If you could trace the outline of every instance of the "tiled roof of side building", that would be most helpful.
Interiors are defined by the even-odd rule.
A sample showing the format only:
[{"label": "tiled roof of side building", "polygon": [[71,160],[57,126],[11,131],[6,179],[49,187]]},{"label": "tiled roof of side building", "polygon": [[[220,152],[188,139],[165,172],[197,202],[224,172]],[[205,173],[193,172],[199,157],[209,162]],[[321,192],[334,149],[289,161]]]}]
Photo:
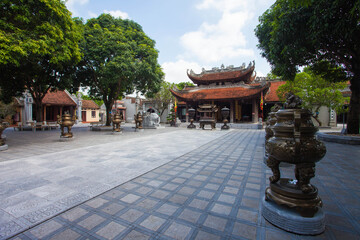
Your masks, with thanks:
[{"label": "tiled roof of side building", "polygon": [[279,102],[280,100],[276,92],[279,87],[280,86],[286,83],[286,81],[272,81],[274,82],[270,82],[270,86],[269,89],[265,95],[264,98],[266,102]]},{"label": "tiled roof of side building", "polygon": [[49,91],[45,96],[42,101],[42,104],[54,105],[65,106],[77,106],[76,102],[64,91],[60,90],[56,90],[58,91],[51,92]]},{"label": "tiled roof of side building", "polygon": [[210,100],[218,100],[233,99],[250,98],[254,96],[259,94],[268,88],[268,84],[263,86],[255,87],[251,88],[239,87],[219,88],[209,89],[201,89],[194,91],[184,91],[178,92],[171,89],[172,94],[177,97],[179,101],[187,101]]},{"label": "tiled roof of side building", "polygon": [[100,107],[92,100],[82,100],[82,108],[85,109],[99,109]]}]

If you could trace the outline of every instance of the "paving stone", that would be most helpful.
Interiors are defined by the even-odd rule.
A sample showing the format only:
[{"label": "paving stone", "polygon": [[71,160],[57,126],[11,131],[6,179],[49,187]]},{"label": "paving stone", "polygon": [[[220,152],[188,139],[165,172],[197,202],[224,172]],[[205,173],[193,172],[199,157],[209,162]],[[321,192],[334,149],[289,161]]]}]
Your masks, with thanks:
[{"label": "paving stone", "polygon": [[143,213],[135,209],[129,209],[128,211],[120,216],[121,218],[129,222],[135,222],[137,219],[143,215]]},{"label": "paving stone", "polygon": [[106,220],[106,219],[102,217],[95,214],[94,214],[89,217],[79,222],[78,225],[79,225],[89,230],[90,230],[97,226]]},{"label": "paving stone", "polygon": [[150,237],[138,231],[134,230],[132,230],[129,234],[124,237],[123,239],[128,240],[143,240],[150,239]]},{"label": "paving stone", "polygon": [[89,212],[79,207],[77,207],[75,208],[70,210],[62,214],[61,213],[61,217],[66,219],[72,222],[73,221],[74,221],[87,214]]},{"label": "paving stone", "polygon": [[151,215],[148,217],[141,223],[139,224],[142,226],[153,231],[157,231],[161,226],[162,225],[166,222],[166,220],[162,218],[155,216]]},{"label": "paving stone", "polygon": [[189,206],[192,207],[203,210],[206,208],[209,203],[209,202],[204,200],[198,199],[194,199],[190,202]]},{"label": "paving stone", "polygon": [[105,226],[95,233],[107,239],[113,239],[118,235],[124,230],[127,228],[115,222],[111,222]]},{"label": "paving stone", "polygon": [[151,195],[151,196],[159,199],[163,199],[167,197],[171,192],[162,190],[158,190],[154,191]]},{"label": "paving stone", "polygon": [[51,220],[49,221],[44,223],[40,225],[35,228],[30,230],[30,233],[36,237],[37,238],[43,238],[61,228],[62,226],[63,225],[53,220]]},{"label": "paving stone", "polygon": [[259,201],[249,198],[243,197],[241,201],[241,205],[244,206],[255,209],[259,209],[260,203]]},{"label": "paving stone", "polygon": [[248,225],[241,223],[235,222],[233,232],[234,235],[249,239],[256,239],[256,227],[249,225]]},{"label": "paving stone", "polygon": [[179,194],[188,195],[192,195],[196,190],[195,188],[191,187],[184,187],[179,190],[178,191]]},{"label": "paving stone", "polygon": [[238,218],[251,222],[256,223],[258,218],[258,213],[253,211],[251,211],[244,209],[239,209],[237,214],[237,218]]},{"label": "paving stone", "polygon": [[64,231],[57,234],[52,237],[51,240],[65,240],[63,239],[69,240],[73,240],[77,239],[81,236],[80,234],[76,232],[71,229],[68,229],[64,230]]},{"label": "paving stone", "polygon": [[185,203],[187,201],[188,197],[186,196],[181,195],[177,194],[174,194],[170,199],[169,197],[169,201],[173,202],[174,203],[181,204],[181,205]]},{"label": "paving stone", "polygon": [[225,203],[234,204],[234,203],[236,199],[236,197],[231,195],[225,194],[221,194],[218,199],[218,201],[225,202]]},{"label": "paving stone", "polygon": [[148,210],[152,210],[153,209],[155,205],[159,203],[159,201],[154,200],[150,199],[146,199],[144,200],[138,204],[136,205],[143,208],[144,208]]},{"label": "paving stone", "polygon": [[223,218],[218,217],[210,215],[208,215],[203,225],[210,228],[215,229],[222,232],[225,228],[227,220]]},{"label": "paving stone", "polygon": [[179,219],[180,218],[184,220],[194,223],[196,223],[201,215],[201,213],[200,212],[192,211],[194,210],[184,209],[182,213],[179,215]]},{"label": "paving stone", "polygon": [[163,214],[168,215],[170,216],[174,214],[175,212],[179,207],[165,203],[166,204],[164,204],[156,210],[158,212]]},{"label": "paving stone", "polygon": [[210,211],[212,211],[212,212],[224,215],[229,215],[231,211],[232,207],[225,205],[216,203],[211,209]]},{"label": "paving stone", "polygon": [[191,230],[191,228],[182,224],[181,224],[174,222],[169,227],[164,233],[166,235],[173,238],[178,240],[187,239],[187,236]]},{"label": "paving stone", "polygon": [[114,189],[110,191],[104,194],[104,195],[112,198],[116,198],[120,196],[125,192],[121,191],[120,191],[116,189]]},{"label": "paving stone", "polygon": [[214,196],[215,192],[213,192],[205,190],[201,190],[197,195],[197,196],[205,198],[210,199]]},{"label": "paving stone", "polygon": [[101,211],[110,215],[116,215],[120,210],[124,209],[124,206],[116,203],[111,203],[111,204],[107,206],[102,209],[101,210]]},{"label": "paving stone", "polygon": [[96,198],[94,199],[87,202],[86,201],[86,205],[87,205],[93,208],[98,208],[109,201],[106,200],[101,198]]},{"label": "paving stone", "polygon": [[197,240],[219,240],[221,239],[220,236],[219,236],[209,233],[203,231],[199,231],[195,238]]},{"label": "paving stone", "polygon": [[133,203],[142,197],[133,194],[129,194],[127,195],[120,199],[120,200],[125,202],[128,203]]}]

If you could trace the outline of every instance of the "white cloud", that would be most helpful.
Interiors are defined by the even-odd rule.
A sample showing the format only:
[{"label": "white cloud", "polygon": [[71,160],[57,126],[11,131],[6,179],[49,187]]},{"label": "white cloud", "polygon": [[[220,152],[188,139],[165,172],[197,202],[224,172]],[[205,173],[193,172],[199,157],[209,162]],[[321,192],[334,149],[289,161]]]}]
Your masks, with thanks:
[{"label": "white cloud", "polygon": [[114,17],[117,18],[121,17],[119,18],[123,19],[130,19],[128,13],[120,11],[121,10],[111,10],[113,11],[104,10],[104,13],[108,13]]},{"label": "white cloud", "polygon": [[247,46],[247,41],[243,31],[244,26],[254,17],[254,12],[250,10],[246,1],[232,0],[205,0],[196,7],[200,10],[214,9],[221,12],[221,17],[217,23],[211,24],[205,22],[200,26],[198,30],[186,33],[181,38],[181,43],[185,50],[183,57],[195,57],[202,61],[209,63],[219,62],[233,58],[242,57],[253,57],[255,54],[253,50]]},{"label": "white cloud", "polygon": [[193,72],[200,73],[203,66],[200,66],[198,63],[194,62],[190,62],[183,60],[179,60],[175,62],[166,62],[162,64],[162,67],[165,74],[165,81],[173,83],[175,83],[191,81],[188,77],[186,73],[187,69],[191,69],[195,71]]},{"label": "white cloud", "polygon": [[69,11],[71,11],[73,14],[73,16],[77,16],[78,14],[77,9],[75,9],[79,6],[82,6],[87,4],[90,1],[88,0],[67,0],[65,3],[65,4]]}]

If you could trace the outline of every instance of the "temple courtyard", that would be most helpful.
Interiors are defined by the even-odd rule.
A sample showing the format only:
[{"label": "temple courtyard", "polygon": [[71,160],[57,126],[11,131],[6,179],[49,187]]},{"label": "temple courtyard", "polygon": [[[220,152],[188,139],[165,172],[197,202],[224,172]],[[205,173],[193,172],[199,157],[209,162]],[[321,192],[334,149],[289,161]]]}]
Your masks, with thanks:
[{"label": "temple courtyard", "polygon": [[[327,154],[317,165],[315,178],[310,182],[318,188],[326,218],[326,231],[318,236],[301,236],[284,231],[268,223],[261,215],[261,204],[271,171],[264,163],[264,130],[233,128],[229,131],[213,130],[189,130],[185,127],[166,127],[135,132],[132,124],[124,124],[123,133],[114,135],[105,131],[98,132],[90,130],[87,125],[73,127],[74,137],[72,141],[59,142],[60,130],[35,131],[16,131],[7,128],[4,133],[7,137],[8,150],[0,152],[0,239],[187,239],[360,239],[360,146],[326,142]],[[294,178],[292,166],[285,166],[281,168],[283,176]]]}]

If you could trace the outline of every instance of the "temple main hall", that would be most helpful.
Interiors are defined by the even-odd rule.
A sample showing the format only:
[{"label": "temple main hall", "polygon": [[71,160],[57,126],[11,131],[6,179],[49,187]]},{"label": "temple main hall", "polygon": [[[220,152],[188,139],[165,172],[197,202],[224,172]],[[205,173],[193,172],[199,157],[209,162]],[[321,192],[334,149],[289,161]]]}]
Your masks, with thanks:
[{"label": "temple main hall", "polygon": [[[187,86],[181,90],[175,89],[170,89],[171,93],[175,96],[178,101],[178,117],[183,121],[188,121],[188,109],[191,108],[197,109],[199,105],[206,104],[216,105],[219,109],[226,107],[230,109],[229,119],[230,123],[255,123],[259,122],[259,118],[264,118],[267,114],[272,106],[279,101],[275,90],[281,85],[285,83],[284,81],[270,80],[263,77],[256,77],[255,68],[255,62],[253,61],[246,66],[245,64],[239,67],[235,67],[231,65],[227,67],[223,65],[219,68],[216,67],[209,70],[202,69],[202,72],[197,74],[192,70],[187,70],[187,74],[189,78],[196,86]],[[217,111],[216,116],[216,121],[222,121],[221,111]],[[194,120],[199,121],[200,115],[197,111]]]}]

